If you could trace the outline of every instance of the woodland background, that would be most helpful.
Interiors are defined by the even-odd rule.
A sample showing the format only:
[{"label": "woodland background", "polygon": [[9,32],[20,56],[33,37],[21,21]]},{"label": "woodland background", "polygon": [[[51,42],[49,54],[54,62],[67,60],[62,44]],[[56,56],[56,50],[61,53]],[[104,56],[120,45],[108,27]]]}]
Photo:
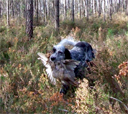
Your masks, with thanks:
[{"label": "woodland background", "polygon": [[[117,114],[128,113],[128,0],[0,0],[0,113],[51,113],[60,114],[70,113],[99,114]],[[47,53],[51,51],[53,45],[69,35],[74,37],[77,40],[88,41],[97,52],[94,60],[95,66],[91,67],[91,74],[86,72],[84,80],[77,80],[81,83],[74,93],[70,90],[67,95],[59,94],[60,85],[59,81],[56,86],[51,85],[47,77],[44,66],[42,64],[38,59],[37,53],[40,52]],[[90,85],[89,80],[91,80],[95,83]]]}]

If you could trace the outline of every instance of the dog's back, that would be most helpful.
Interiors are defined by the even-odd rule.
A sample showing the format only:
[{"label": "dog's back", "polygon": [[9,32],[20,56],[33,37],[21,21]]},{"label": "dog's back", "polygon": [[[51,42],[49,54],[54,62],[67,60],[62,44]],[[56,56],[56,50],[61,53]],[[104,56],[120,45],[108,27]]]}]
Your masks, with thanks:
[{"label": "dog's back", "polygon": [[90,62],[94,57],[95,59],[95,57],[92,47],[89,43],[82,41],[83,42],[79,42],[74,46],[76,47],[74,47],[70,50],[71,56],[72,54],[72,59],[74,59],[80,61],[85,61]]}]

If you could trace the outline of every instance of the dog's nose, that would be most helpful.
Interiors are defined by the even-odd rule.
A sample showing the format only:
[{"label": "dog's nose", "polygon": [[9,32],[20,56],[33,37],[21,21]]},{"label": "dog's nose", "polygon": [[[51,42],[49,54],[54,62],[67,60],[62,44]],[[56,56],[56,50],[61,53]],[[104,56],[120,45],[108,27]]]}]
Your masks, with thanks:
[{"label": "dog's nose", "polygon": [[56,58],[55,57],[51,57],[51,59],[53,62]]}]

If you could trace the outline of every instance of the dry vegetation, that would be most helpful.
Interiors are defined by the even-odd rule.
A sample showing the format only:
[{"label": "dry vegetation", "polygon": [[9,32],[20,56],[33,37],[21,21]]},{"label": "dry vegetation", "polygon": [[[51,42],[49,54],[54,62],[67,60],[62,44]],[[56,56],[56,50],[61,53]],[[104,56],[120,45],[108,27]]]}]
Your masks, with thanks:
[{"label": "dry vegetation", "polygon": [[[109,21],[103,22],[102,19],[93,18],[86,22],[86,19],[76,20],[75,24],[67,20],[67,21],[61,23],[60,32],[61,33],[57,34],[51,24],[45,26],[43,25],[35,27],[34,32],[34,38],[30,41],[25,35],[25,29],[23,25],[18,25],[12,20],[10,28],[8,29],[3,25],[1,23],[0,30],[0,88],[0,113],[14,112],[17,113],[59,113],[63,114],[67,113],[102,114],[118,114],[127,113],[128,109],[128,23],[127,25],[128,18],[123,14],[115,14],[113,17],[113,21]],[[93,61],[95,63],[95,67],[91,67],[91,74],[86,73],[87,79],[82,80],[84,81],[79,80],[80,83],[79,88],[78,87],[73,95],[71,91],[66,95],[64,96],[58,93],[60,87],[60,83],[55,87],[50,84],[48,79],[44,68],[42,64],[38,59],[37,52],[41,52],[46,53],[50,51],[52,47],[52,45],[57,43],[61,38],[65,37],[69,34],[73,36],[78,40],[83,40],[89,42],[97,52],[96,57]],[[93,80],[96,85],[90,87],[88,80]]]}]

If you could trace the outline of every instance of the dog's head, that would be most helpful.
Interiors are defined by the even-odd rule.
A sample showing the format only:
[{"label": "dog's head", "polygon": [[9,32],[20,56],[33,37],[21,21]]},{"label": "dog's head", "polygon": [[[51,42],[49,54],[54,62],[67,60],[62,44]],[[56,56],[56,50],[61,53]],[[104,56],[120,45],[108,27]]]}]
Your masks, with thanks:
[{"label": "dog's head", "polygon": [[53,53],[50,57],[50,60],[54,62],[66,59],[71,59],[71,55],[68,49],[61,45],[57,45],[53,47]]},{"label": "dog's head", "polygon": [[86,61],[88,62],[92,61],[95,57],[94,51],[91,45],[87,43],[86,52]]}]

